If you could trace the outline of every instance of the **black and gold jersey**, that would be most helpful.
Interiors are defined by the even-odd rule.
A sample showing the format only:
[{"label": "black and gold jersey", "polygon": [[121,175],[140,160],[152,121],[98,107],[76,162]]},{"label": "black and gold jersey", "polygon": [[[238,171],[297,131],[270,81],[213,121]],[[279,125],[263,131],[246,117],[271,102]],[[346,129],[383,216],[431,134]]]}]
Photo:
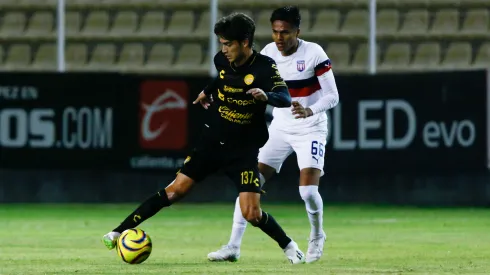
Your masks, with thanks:
[{"label": "black and gold jersey", "polygon": [[[265,111],[267,103],[276,107],[289,107],[292,103],[285,83],[280,75],[274,60],[255,51],[244,64],[238,67],[228,61],[224,54],[220,52],[214,57],[214,62],[219,74],[210,85],[203,90],[206,95],[212,95],[214,101],[210,110],[213,114],[210,122],[206,124],[209,128],[208,134],[215,140],[223,144],[243,146],[261,146],[268,140],[268,133],[265,118]],[[254,88],[261,88],[269,98],[267,102],[256,100],[252,95],[245,93]]]}]

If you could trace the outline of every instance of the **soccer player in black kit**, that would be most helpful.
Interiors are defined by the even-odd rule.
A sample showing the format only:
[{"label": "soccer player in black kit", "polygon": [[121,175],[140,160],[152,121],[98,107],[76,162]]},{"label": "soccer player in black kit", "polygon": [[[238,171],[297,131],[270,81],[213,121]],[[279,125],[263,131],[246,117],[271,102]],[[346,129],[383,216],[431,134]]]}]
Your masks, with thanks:
[{"label": "soccer player in black kit", "polygon": [[214,30],[222,45],[222,49],[213,59],[219,75],[199,95],[193,104],[199,103],[211,113],[211,119],[205,124],[200,140],[190,154],[173,182],[146,200],[117,227],[103,237],[104,244],[110,249],[114,248],[118,237],[124,230],[136,227],[145,220],[184,197],[196,182],[200,182],[209,175],[221,169],[235,184],[239,192],[239,199],[241,211],[246,220],[254,226],[259,228],[278,243],[291,264],[304,263],[305,258],[298,246],[283,230],[271,215],[263,211],[260,206],[261,184],[260,174],[258,170],[258,152],[268,139],[268,133],[265,118],[265,111],[267,103],[278,108],[291,106],[291,99],[286,85],[279,73],[273,59],[258,53],[252,49],[255,30],[255,24],[251,18],[241,13],[235,13],[220,19],[215,25]]}]

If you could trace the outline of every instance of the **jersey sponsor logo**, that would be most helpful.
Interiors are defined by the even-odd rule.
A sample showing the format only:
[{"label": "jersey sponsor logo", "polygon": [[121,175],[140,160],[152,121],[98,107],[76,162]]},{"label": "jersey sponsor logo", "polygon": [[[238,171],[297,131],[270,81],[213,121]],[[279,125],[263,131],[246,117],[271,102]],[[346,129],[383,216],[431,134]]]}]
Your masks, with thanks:
[{"label": "jersey sponsor logo", "polygon": [[232,98],[233,97],[225,97],[225,96],[218,88],[218,97],[221,101],[231,103],[229,104],[233,104],[241,106],[245,106],[253,104],[257,104],[256,103],[255,99],[244,100]]},{"label": "jersey sponsor logo", "polygon": [[252,84],[255,78],[254,77],[252,74],[247,74],[244,78],[244,80],[245,84],[250,85]]},{"label": "jersey sponsor logo", "polygon": [[242,113],[238,112],[235,110],[233,110],[226,106],[221,106],[218,108],[219,114],[220,112],[221,117],[231,122],[239,124],[250,124],[253,116],[253,113]]},{"label": "jersey sponsor logo", "polygon": [[306,67],[305,62],[305,60],[297,60],[297,69],[299,72],[303,72],[304,71]]},{"label": "jersey sponsor logo", "polygon": [[185,82],[181,81],[145,81],[140,87],[140,108],[139,119],[140,125],[139,137],[140,147],[147,149],[167,149],[172,150],[181,149],[185,147],[187,143],[187,112],[188,88]]},{"label": "jersey sponsor logo", "polygon": [[244,91],[242,88],[237,88],[225,85],[223,90],[226,92],[231,93],[240,93]]}]

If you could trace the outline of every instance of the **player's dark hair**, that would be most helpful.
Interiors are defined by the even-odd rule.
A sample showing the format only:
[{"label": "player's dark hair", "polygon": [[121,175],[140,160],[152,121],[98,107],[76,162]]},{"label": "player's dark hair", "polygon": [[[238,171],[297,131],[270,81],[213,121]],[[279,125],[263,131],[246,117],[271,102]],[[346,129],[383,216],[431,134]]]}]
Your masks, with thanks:
[{"label": "player's dark hair", "polygon": [[255,23],[250,17],[245,14],[241,13],[233,13],[229,15],[222,18],[215,24],[214,29],[214,33],[219,36],[227,40],[241,42],[248,39],[250,48],[252,47],[254,39],[255,27]]},{"label": "player's dark hair", "polygon": [[284,6],[286,7],[279,8],[273,11],[272,15],[271,15],[270,19],[271,25],[274,21],[278,20],[287,22],[291,25],[297,28],[299,28],[301,21],[301,17],[300,12],[298,7],[294,6]]}]

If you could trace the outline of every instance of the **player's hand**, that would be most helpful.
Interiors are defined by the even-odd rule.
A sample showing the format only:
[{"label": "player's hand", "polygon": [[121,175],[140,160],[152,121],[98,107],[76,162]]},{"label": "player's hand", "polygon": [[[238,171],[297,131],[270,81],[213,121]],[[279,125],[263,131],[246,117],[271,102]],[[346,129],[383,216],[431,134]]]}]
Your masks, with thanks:
[{"label": "player's hand", "polygon": [[193,103],[194,104],[200,103],[204,109],[208,109],[208,108],[213,101],[212,95],[207,96],[204,92],[201,92]]},{"label": "player's hand", "polygon": [[313,115],[312,110],[308,108],[304,108],[299,102],[293,100],[291,110],[292,108],[292,114],[296,116],[294,117],[297,119],[301,118],[305,118]]},{"label": "player's hand", "polygon": [[256,99],[262,101],[267,101],[268,99],[267,95],[266,94],[262,89],[256,88],[254,88],[247,91],[246,94],[250,94]]}]

